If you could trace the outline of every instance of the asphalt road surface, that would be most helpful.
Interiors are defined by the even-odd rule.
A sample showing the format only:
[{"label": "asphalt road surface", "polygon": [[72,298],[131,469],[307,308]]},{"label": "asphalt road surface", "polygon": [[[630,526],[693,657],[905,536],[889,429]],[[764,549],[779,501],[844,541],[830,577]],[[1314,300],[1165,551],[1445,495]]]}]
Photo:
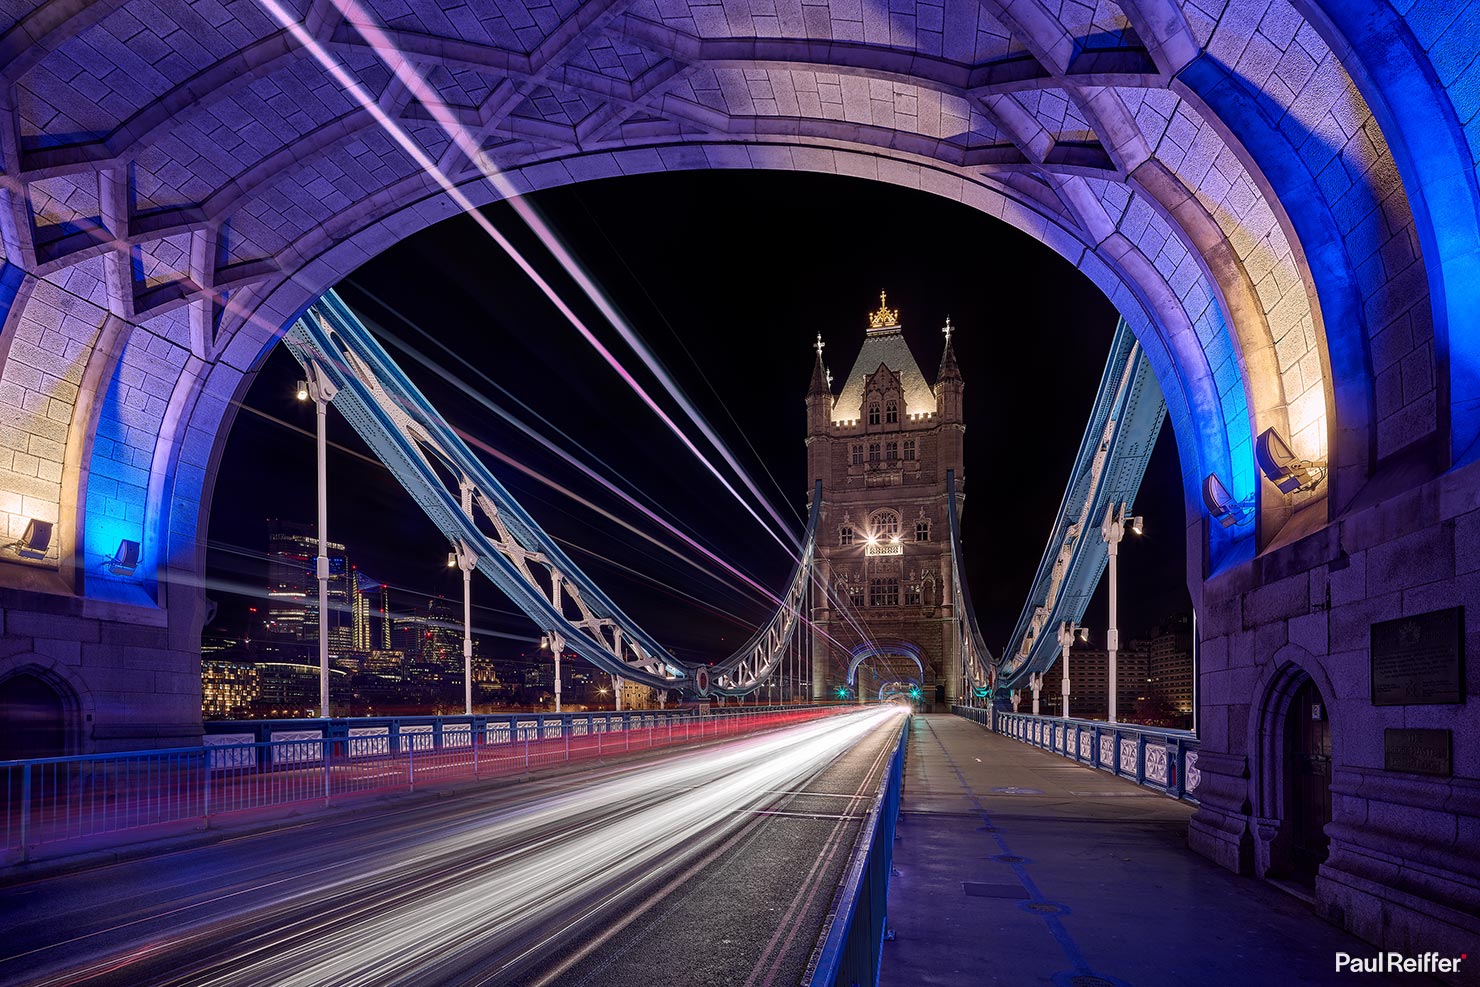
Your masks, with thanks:
[{"label": "asphalt road surface", "polygon": [[646,761],[514,786],[465,790],[441,800],[300,825],[0,889],[0,984],[207,985],[214,987],[359,987],[365,985],[561,984],[774,987],[799,983],[901,724],[901,711],[874,707]]}]

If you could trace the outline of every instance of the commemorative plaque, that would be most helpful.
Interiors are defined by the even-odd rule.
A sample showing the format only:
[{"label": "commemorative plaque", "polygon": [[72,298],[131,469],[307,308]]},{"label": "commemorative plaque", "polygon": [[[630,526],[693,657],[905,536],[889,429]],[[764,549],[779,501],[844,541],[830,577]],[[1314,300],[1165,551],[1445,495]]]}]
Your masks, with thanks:
[{"label": "commemorative plaque", "polygon": [[1386,728],[1384,732],[1384,770],[1444,776],[1452,775],[1452,731],[1442,729]]},{"label": "commemorative plaque", "polygon": [[1371,624],[1370,631],[1371,702],[1378,706],[1463,703],[1465,699],[1464,682],[1464,631],[1463,608],[1457,607]]}]

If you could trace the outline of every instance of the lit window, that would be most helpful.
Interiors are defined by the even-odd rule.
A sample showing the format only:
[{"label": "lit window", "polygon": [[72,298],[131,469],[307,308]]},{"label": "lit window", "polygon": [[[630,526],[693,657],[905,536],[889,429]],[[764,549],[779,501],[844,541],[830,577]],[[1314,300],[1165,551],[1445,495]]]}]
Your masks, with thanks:
[{"label": "lit window", "polygon": [[930,525],[928,520],[918,520],[915,526],[915,541],[920,542],[928,542],[930,539]]},{"label": "lit window", "polygon": [[880,424],[880,411],[878,403],[873,403],[869,405],[868,420],[868,424],[872,425],[876,425]]},{"label": "lit window", "polygon": [[885,417],[886,423],[895,424],[899,419],[897,402],[893,401],[888,401],[885,407]]},{"label": "lit window", "polygon": [[916,458],[916,443],[914,439],[908,439],[904,441],[904,459],[907,461],[914,461]]},{"label": "lit window", "polygon": [[899,446],[897,441],[890,441],[886,443],[886,450],[885,454],[888,461],[892,463],[898,459]]},{"label": "lit window", "polygon": [[906,588],[905,603],[906,606],[921,606],[921,589],[919,584],[912,584]]},{"label": "lit window", "polygon": [[862,444],[854,444],[851,449],[852,461],[852,465],[863,465],[864,461],[864,452]]},{"label": "lit window", "polygon": [[852,606],[861,608],[864,604],[864,591],[862,585],[854,585],[849,587],[849,601]]},{"label": "lit window", "polygon": [[891,540],[899,535],[899,521],[898,514],[889,510],[883,510],[875,513],[871,519],[871,525],[873,536],[879,540],[884,541]]},{"label": "lit window", "polygon": [[869,606],[874,607],[899,606],[899,581],[897,577],[889,577],[887,578],[874,578],[869,580]]}]

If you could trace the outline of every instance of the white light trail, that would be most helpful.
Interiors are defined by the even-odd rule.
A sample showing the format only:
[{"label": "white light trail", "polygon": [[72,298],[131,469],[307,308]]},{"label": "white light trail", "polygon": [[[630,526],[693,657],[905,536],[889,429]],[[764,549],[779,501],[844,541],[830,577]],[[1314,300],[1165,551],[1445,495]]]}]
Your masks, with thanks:
[{"label": "white light trail", "polygon": [[211,952],[209,972],[180,970],[179,982],[212,987],[370,987],[381,984],[444,984],[482,958],[504,955],[537,932],[541,937],[559,929],[573,914],[640,876],[662,872],[715,845],[780,792],[789,792],[880,728],[896,728],[905,711],[894,706],[851,711],[678,756],[488,816],[472,817],[450,833],[424,842],[392,845],[368,870],[326,868],[304,881],[285,884],[269,877],[270,900],[243,888],[238,909],[144,946],[119,946],[120,955],[96,956],[40,982],[55,986],[97,969],[126,970],[134,960],[157,962],[165,950],[200,948]]},{"label": "white light trail", "polygon": [[[504,236],[346,68],[332,56],[280,0],[258,0],[274,19],[295,38],[426,174],[514,261],[551,303],[693,455],[782,548],[796,558],[800,549],[788,527],[701,418],[695,421],[778,525],[773,530],[649,393],[597,337],[530,261]],[[419,73],[374,24],[368,12],[347,0],[333,0],[334,4],[377,51],[398,80],[432,114],[466,154],[471,144],[471,159],[570,273],[639,355],[646,353],[630,328],[514,188],[486,159],[473,136],[463,129]],[[684,397],[673,397],[692,417],[698,414]],[[667,375],[660,368],[654,374],[666,383]]]}]

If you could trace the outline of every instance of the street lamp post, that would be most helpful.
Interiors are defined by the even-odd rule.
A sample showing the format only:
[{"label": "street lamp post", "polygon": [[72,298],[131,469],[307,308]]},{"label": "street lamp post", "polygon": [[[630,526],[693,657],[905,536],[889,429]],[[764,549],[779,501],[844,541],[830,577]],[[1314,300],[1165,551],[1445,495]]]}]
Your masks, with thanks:
[{"label": "street lamp post", "polygon": [[1058,640],[1062,649],[1061,668],[1062,718],[1069,719],[1070,686],[1069,659],[1072,644],[1077,640],[1083,642],[1088,640],[1088,630],[1070,622],[1061,622],[1058,634]]},{"label": "street lamp post", "polygon": [[326,427],[328,406],[337,392],[337,387],[325,377],[317,363],[309,362],[306,380],[299,381],[296,393],[298,400],[312,400],[316,408],[316,457],[318,552],[316,560],[316,574],[319,594],[320,715],[329,718],[328,595],[329,567],[327,528],[327,448]]},{"label": "street lamp post", "polygon": [[1118,546],[1128,529],[1135,534],[1141,534],[1143,530],[1143,518],[1139,516],[1127,517],[1129,505],[1123,502],[1107,508],[1106,518],[1102,525],[1102,534],[1107,544],[1108,554],[1108,614],[1106,636],[1108,682],[1108,720],[1112,723],[1117,722],[1117,662],[1118,640],[1117,615],[1117,566]]},{"label": "street lamp post", "polygon": [[561,669],[561,656],[563,649],[564,639],[560,634],[552,630],[542,638],[541,645],[554,653],[554,687],[555,711],[558,715],[562,710]]},{"label": "street lamp post", "polygon": [[472,657],[473,647],[471,633],[471,607],[470,600],[472,575],[478,559],[466,544],[458,541],[455,552],[448,555],[448,567],[457,567],[462,571],[463,587],[463,638],[465,714],[472,715]]}]

